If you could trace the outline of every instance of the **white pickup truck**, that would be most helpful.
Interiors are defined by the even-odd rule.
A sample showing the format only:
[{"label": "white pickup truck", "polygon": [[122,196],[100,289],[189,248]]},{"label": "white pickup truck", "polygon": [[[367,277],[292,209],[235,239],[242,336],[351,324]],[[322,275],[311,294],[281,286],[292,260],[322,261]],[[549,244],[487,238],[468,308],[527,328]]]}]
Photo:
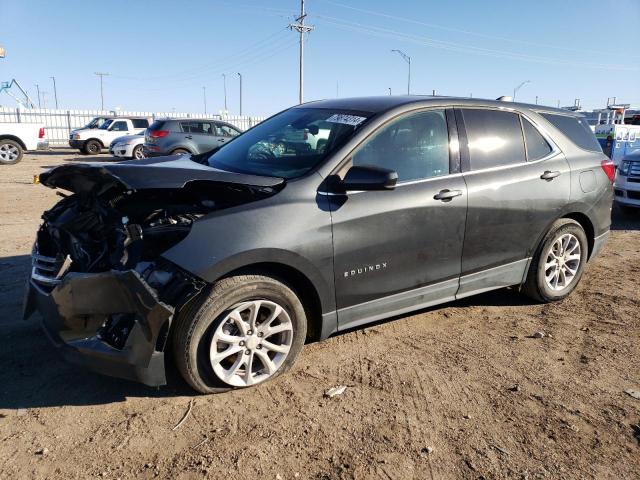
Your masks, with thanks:
[{"label": "white pickup truck", "polygon": [[73,148],[77,148],[83,153],[91,155],[100,153],[104,148],[108,148],[113,140],[121,136],[138,134],[144,131],[152,122],[152,118],[142,117],[115,117],[105,119],[98,128],[87,128],[76,130],[70,133],[69,145]]},{"label": "white pickup truck", "polygon": [[35,123],[8,123],[0,122],[0,165],[8,165],[18,163],[22,158],[25,151],[40,150],[48,149],[49,144],[45,137],[45,129],[44,125]]}]

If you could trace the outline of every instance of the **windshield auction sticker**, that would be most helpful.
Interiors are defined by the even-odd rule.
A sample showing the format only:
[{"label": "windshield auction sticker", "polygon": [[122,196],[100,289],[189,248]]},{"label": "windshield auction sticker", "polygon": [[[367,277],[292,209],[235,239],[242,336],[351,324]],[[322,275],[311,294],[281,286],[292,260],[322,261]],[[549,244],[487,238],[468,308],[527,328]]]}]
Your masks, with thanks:
[{"label": "windshield auction sticker", "polygon": [[363,122],[367,118],[361,116],[342,114],[334,114],[325,121],[332,123],[336,123],[348,125],[356,126]]}]

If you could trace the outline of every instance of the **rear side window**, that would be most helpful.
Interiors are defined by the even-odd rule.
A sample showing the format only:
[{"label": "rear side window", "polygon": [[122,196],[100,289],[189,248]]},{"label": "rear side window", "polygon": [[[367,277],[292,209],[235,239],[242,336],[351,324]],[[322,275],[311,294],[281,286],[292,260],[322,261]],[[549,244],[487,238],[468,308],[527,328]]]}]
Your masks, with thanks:
[{"label": "rear side window", "polygon": [[522,116],[522,122],[525,138],[527,157],[528,161],[533,161],[538,160],[548,155],[553,149],[536,128],[526,119]]},{"label": "rear side window", "polygon": [[132,119],[132,123],[134,128],[147,128],[149,125],[149,123],[147,119]]},{"label": "rear side window", "polygon": [[113,122],[111,129],[111,131],[128,131],[128,127],[126,121],[118,121],[114,123]]},{"label": "rear side window", "polygon": [[495,110],[471,109],[461,109],[467,136],[471,170],[477,170],[494,167],[522,163],[526,161],[523,137],[519,116],[514,113]]},{"label": "rear side window", "polygon": [[157,120],[153,122],[149,128],[149,130],[154,130],[152,131],[158,130],[162,130],[166,122],[161,120]]},{"label": "rear side window", "polygon": [[579,147],[586,150],[598,152],[602,151],[601,147],[589,125],[586,119],[582,117],[578,117],[545,113],[539,113],[546,119],[561,131]]},{"label": "rear side window", "polygon": [[190,122],[181,122],[181,127],[183,132],[187,133],[208,134],[213,134],[214,132],[212,124],[209,122],[194,121]]}]

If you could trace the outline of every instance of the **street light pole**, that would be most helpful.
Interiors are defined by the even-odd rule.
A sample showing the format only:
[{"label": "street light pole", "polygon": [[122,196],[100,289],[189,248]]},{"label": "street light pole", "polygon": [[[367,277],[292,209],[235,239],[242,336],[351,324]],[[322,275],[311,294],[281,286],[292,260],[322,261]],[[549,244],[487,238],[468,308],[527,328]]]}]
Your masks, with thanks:
[{"label": "street light pole", "polygon": [[241,117],[242,115],[242,77],[241,73],[237,73],[237,74],[239,77],[239,113]]},{"label": "street light pole", "polygon": [[109,73],[99,72],[94,72],[95,74],[96,75],[100,77],[100,85],[101,105],[101,110],[104,110],[104,105],[103,86],[103,77],[109,75]]},{"label": "street light pole", "polygon": [[407,91],[407,95],[410,95],[411,77],[411,57],[405,53],[400,50],[396,49],[390,50],[397,53],[407,62],[408,66],[408,76]]},{"label": "street light pole", "polygon": [[40,92],[39,85],[37,84],[35,84],[37,90],[38,102],[38,108],[41,108]]},{"label": "street light pole", "polygon": [[532,82],[528,81],[530,80],[525,80],[527,81],[524,81],[514,88],[513,93],[513,101],[515,101],[517,92],[525,85]]},{"label": "street light pole", "polygon": [[53,80],[53,84],[55,103],[55,108],[58,109],[58,106],[57,91],[55,77],[53,76],[49,77]]},{"label": "street light pole", "polygon": [[392,95],[392,91],[391,87],[388,87],[389,95],[391,96]]},{"label": "street light pole", "polygon": [[227,99],[226,80],[226,74],[223,73],[222,75],[223,79],[223,83],[224,101],[224,109],[226,115],[227,109]]},{"label": "street light pole", "polygon": [[204,112],[205,116],[207,113],[207,109],[206,92],[206,87],[204,86],[202,87],[203,91],[203,96]]}]

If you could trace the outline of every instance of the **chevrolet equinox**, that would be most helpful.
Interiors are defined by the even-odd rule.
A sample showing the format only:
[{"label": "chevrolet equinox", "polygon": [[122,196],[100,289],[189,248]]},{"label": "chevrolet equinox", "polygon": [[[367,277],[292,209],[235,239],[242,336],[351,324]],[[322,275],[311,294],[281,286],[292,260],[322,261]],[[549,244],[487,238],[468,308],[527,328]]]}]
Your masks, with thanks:
[{"label": "chevrolet equinox", "polygon": [[[206,393],[259,384],[290,369],[307,339],[325,339],[331,334],[381,319],[511,285],[540,303],[561,300],[577,287],[587,262],[600,251],[609,233],[614,169],[581,115],[564,110],[500,101],[448,98],[390,96],[319,101],[287,109],[212,151],[199,155],[180,155],[116,163],[60,165],[39,175],[41,184],[71,192],[43,215],[32,255],[33,263],[25,304],[25,319],[38,309],[46,332],[68,360],[106,374],[135,380],[154,386],[166,383],[164,353],[171,348],[179,371],[195,390]],[[327,141],[307,142],[308,134]]]}]

